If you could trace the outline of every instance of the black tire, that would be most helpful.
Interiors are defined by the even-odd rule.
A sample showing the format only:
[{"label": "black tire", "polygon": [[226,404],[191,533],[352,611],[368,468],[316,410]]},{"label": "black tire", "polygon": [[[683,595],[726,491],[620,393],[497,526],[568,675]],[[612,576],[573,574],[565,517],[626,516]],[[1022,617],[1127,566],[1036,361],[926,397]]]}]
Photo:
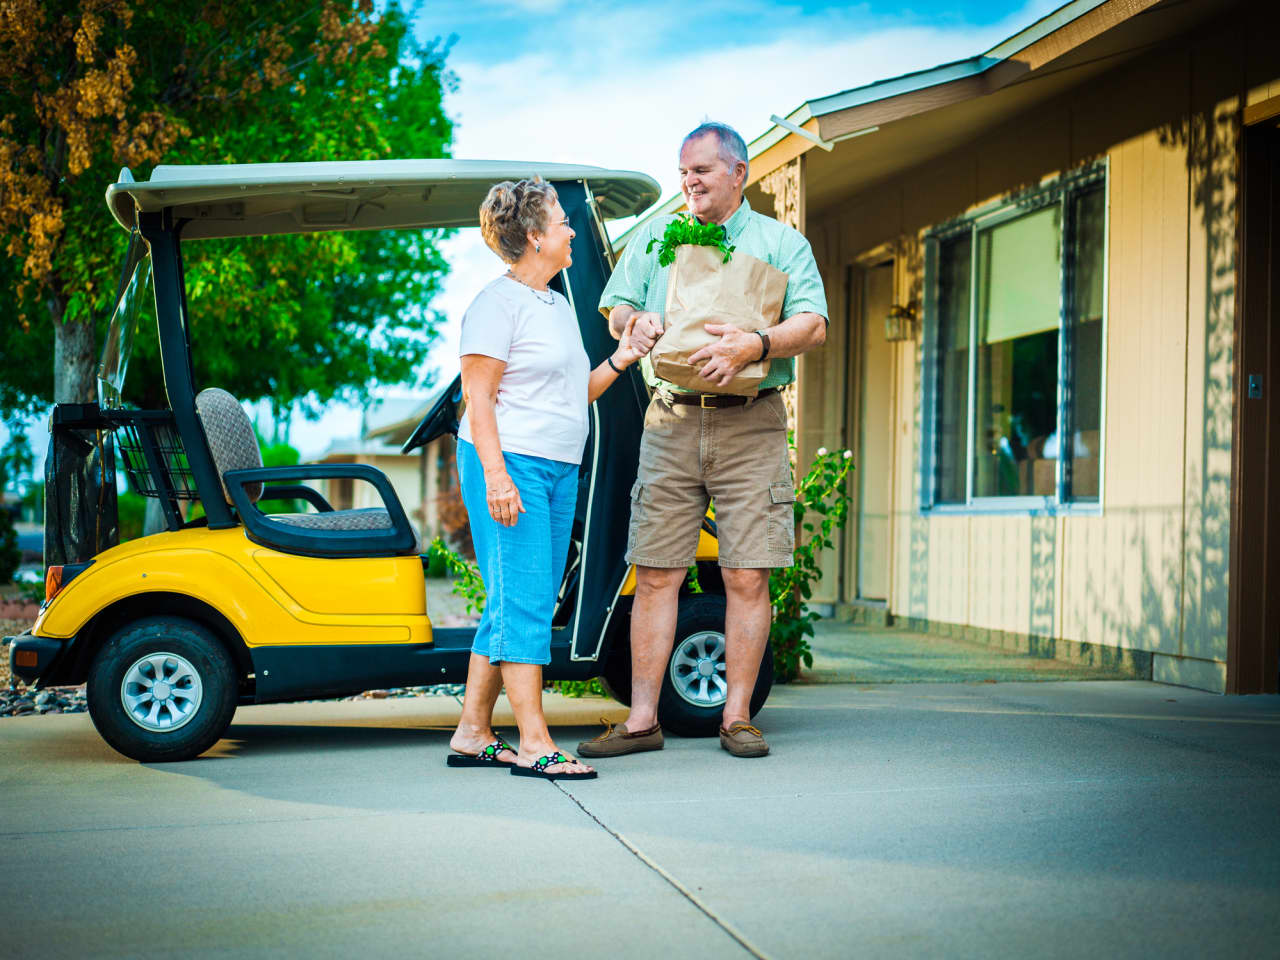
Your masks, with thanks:
[{"label": "black tire", "polygon": [[[218,638],[202,624],[175,616],[155,616],[132,621],[119,629],[100,647],[90,667],[86,691],[90,716],[101,737],[118,752],[140,762],[167,762],[189,760],[209,749],[224,733],[232,720],[238,697],[235,662]],[[125,702],[124,679],[136,665],[143,679],[151,679],[153,688],[163,685],[163,697],[150,696],[145,685],[131,684],[128,689],[139,693],[144,704],[160,703],[151,713],[151,726],[143,726],[148,718],[133,719]],[[143,662],[148,658],[168,655],[164,661]],[[154,662],[160,662],[161,675],[157,677]]]},{"label": "black tire", "polygon": [[[701,705],[692,702],[678,691],[672,677],[672,662],[685,644],[696,639],[699,635],[716,634],[723,638],[725,627],[726,601],[724,595],[705,593],[682,596],[679,601],[672,655],[664,672],[658,707],[659,721],[664,731],[687,737],[707,737],[716,735],[720,725],[723,708],[723,696],[711,704]],[[615,643],[601,679],[605,687],[616,700],[629,705],[631,689],[631,667],[629,645]],[[773,658],[771,645],[766,645],[750,704],[750,712],[753,717],[763,706],[773,686]]]}]

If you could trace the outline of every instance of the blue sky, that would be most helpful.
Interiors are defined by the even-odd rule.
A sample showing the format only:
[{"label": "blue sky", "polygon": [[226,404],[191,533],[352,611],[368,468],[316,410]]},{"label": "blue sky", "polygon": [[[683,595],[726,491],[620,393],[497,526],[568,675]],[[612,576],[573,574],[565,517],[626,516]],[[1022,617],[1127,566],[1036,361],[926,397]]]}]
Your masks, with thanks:
[{"label": "blue sky", "polygon": [[[925,0],[914,3],[772,3],[765,0],[647,0],[643,2],[585,3],[562,0],[432,2],[415,7],[418,33],[422,39],[455,37],[447,61],[458,79],[458,89],[446,99],[446,108],[456,122],[455,157],[571,162],[640,170],[658,179],[665,197],[677,192],[676,153],[682,135],[707,118],[731,123],[749,140],[768,130],[770,113],[786,114],[809,99],[981,53],[1060,6],[1061,0]],[[446,246],[453,271],[437,304],[450,319],[429,361],[439,384],[456,374],[458,321],[478,289],[504,268],[472,231],[463,231]],[[293,440],[306,454],[333,433],[357,434],[359,414],[334,409],[319,427],[295,422]]]},{"label": "blue sky", "polygon": [[[568,0],[521,0],[502,4],[491,0],[431,0],[409,6],[420,38],[456,36],[447,61],[459,85],[446,99],[446,109],[456,122],[455,157],[584,163],[644,171],[659,180],[665,197],[676,192],[676,152],[683,134],[708,117],[735,125],[748,141],[768,130],[770,113],[786,114],[808,99],[981,53],[1060,6],[1063,0],[918,0],[912,3],[771,3],[764,0],[655,0],[597,3]],[[428,361],[439,385],[456,374],[458,321],[476,291],[504,268],[472,231],[462,231],[445,246],[453,270],[436,305],[450,318]],[[358,435],[361,410],[335,405],[316,423],[294,418],[291,440],[307,456],[319,455],[333,439]],[[392,387],[381,394],[402,397],[415,391]],[[46,440],[33,436],[35,447],[42,455]]]}]

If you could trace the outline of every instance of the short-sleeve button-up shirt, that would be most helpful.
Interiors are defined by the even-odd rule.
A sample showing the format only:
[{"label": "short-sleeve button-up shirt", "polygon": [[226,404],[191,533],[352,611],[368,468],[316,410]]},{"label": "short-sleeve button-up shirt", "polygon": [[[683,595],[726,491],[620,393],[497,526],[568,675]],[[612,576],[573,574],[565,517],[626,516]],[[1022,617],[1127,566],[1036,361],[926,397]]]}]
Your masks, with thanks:
[{"label": "short-sleeve button-up shirt", "polygon": [[[728,243],[738,251],[751,255],[785,272],[788,278],[781,319],[809,312],[828,318],[824,287],[809,242],[800,232],[770,217],[754,212],[745,199],[725,224]],[[599,307],[606,318],[614,306],[626,303],[635,309],[664,315],[669,271],[658,264],[658,251],[646,252],[651,239],[660,239],[673,216],[655,218],[633,237],[603,291]],[[795,378],[795,358],[778,358],[770,361],[770,367],[759,388],[763,389],[790,384]],[[647,355],[641,362],[644,377],[651,387],[663,386],[672,391],[692,392],[657,378]]]}]

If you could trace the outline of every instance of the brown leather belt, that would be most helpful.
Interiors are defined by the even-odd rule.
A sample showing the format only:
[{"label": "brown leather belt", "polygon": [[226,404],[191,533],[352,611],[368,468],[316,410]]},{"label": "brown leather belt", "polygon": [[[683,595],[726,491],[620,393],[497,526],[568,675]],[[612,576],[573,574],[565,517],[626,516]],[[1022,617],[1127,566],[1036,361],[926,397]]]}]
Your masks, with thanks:
[{"label": "brown leather belt", "polygon": [[671,393],[670,399],[673,404],[698,405],[702,408],[724,408],[742,406],[756,400],[762,399],[779,391],[778,387],[761,390],[754,398],[741,395],[711,394]]}]

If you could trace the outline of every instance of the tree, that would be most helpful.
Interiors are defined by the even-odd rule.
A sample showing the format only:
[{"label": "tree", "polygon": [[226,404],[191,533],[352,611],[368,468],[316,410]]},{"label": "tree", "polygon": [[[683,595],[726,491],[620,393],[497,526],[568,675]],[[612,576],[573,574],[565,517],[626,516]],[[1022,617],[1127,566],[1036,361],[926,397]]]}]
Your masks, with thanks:
[{"label": "tree", "polygon": [[[149,165],[447,156],[453,132],[441,100],[454,81],[444,65],[448,44],[419,43],[398,4],[376,12],[372,0],[265,6],[212,0],[181,4],[134,4],[125,0],[8,0],[0,5],[0,245],[0,286],[13,306],[0,317],[0,411],[28,408],[48,401],[73,402],[94,398],[95,329],[106,323],[127,238],[106,212],[102,191],[126,165],[143,178]],[[424,360],[439,319],[428,305],[447,269],[431,232],[387,231],[186,243],[184,252],[197,382],[218,385],[245,399],[268,398],[280,413],[300,399],[312,408],[336,397],[355,401],[375,382],[404,382]],[[134,364],[154,363],[154,339],[140,335]],[[140,404],[151,405],[163,397],[158,379],[149,377]]]}]

